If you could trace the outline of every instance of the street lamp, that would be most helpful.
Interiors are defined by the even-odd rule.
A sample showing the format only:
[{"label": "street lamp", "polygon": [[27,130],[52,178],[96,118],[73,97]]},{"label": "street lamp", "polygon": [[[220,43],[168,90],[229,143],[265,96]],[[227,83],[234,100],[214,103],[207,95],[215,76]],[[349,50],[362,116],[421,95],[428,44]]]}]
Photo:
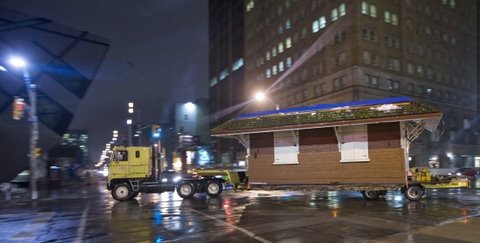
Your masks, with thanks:
[{"label": "street lamp", "polygon": [[134,106],[133,102],[129,102],[128,105],[128,112],[129,114],[133,114],[134,112]]},{"label": "street lamp", "polygon": [[29,158],[30,175],[29,182],[31,194],[31,199],[34,200],[38,199],[37,183],[36,178],[37,169],[36,164],[36,150],[38,139],[39,139],[38,122],[36,111],[36,84],[32,83],[28,69],[28,65],[26,61],[22,57],[14,56],[9,59],[10,66],[11,65],[14,67],[22,70],[23,78],[26,86],[29,99],[28,113],[30,125],[30,151],[28,156]]},{"label": "street lamp", "polygon": [[278,104],[274,102],[266,96],[264,92],[258,91],[257,91],[254,96],[254,99],[258,102],[262,102],[267,99],[268,99],[269,102],[275,105],[275,109],[277,110],[281,109],[280,108],[279,104]]},{"label": "street lamp", "polygon": [[132,119],[127,119],[126,124],[127,122],[128,128],[128,142],[129,146],[132,146]]}]

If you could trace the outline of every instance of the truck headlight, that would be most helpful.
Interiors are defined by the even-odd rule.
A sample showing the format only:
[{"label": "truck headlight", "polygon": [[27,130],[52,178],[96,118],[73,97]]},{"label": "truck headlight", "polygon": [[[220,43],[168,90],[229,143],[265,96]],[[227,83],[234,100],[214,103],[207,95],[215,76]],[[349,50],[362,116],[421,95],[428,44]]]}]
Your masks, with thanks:
[{"label": "truck headlight", "polygon": [[176,176],[173,180],[174,182],[178,182],[182,179],[181,176]]},{"label": "truck headlight", "polygon": [[168,182],[168,179],[166,178],[164,178],[163,177],[162,182]]}]

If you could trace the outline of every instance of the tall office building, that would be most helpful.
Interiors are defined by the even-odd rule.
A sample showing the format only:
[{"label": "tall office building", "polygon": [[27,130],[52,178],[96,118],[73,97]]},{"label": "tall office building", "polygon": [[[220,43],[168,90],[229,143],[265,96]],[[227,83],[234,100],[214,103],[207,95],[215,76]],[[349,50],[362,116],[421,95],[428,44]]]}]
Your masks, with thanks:
[{"label": "tall office building", "polygon": [[[230,119],[243,110],[235,108],[244,100],[244,50],[244,12],[243,1],[239,0],[209,0],[209,37],[210,47],[209,51],[210,101],[210,127],[213,127]],[[226,163],[233,162],[244,157],[244,153],[237,153],[245,150],[234,140],[217,138],[212,140],[211,147],[216,156],[215,161],[218,163]]]},{"label": "tall office building", "polygon": [[88,141],[89,136],[88,135],[88,131],[86,130],[68,130],[62,137],[60,144],[62,146],[78,146],[82,152],[84,161],[85,160],[89,160]]},{"label": "tall office building", "polygon": [[[274,108],[276,103],[281,108],[320,103],[330,103],[398,96],[410,96],[420,101],[435,105],[444,111],[442,131],[422,136],[411,150],[412,164],[424,166],[429,162],[439,162],[441,167],[480,166],[480,153],[478,127],[474,119],[477,111],[476,52],[476,2],[472,0],[426,0],[422,1],[404,0],[381,1],[377,0],[345,0],[341,1],[327,0],[244,0],[245,26],[245,80],[244,89],[245,99],[257,90],[266,90],[269,101],[256,109]],[[230,85],[224,92],[237,92],[239,85],[232,90]]]}]

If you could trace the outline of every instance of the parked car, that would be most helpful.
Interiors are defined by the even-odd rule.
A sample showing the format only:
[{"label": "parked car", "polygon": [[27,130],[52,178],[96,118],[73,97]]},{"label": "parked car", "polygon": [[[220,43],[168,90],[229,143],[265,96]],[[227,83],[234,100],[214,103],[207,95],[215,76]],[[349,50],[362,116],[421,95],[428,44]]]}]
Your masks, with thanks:
[{"label": "parked car", "polygon": [[479,170],[478,170],[474,168],[459,168],[449,173],[449,175],[466,176],[474,178],[474,177],[479,176]]}]

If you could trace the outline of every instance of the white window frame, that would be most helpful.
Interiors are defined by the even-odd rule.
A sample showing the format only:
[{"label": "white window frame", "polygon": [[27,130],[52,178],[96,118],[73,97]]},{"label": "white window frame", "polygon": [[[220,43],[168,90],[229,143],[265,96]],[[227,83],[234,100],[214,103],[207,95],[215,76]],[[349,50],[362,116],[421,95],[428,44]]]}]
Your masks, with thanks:
[{"label": "white window frame", "polygon": [[274,132],[274,160],[273,164],[278,165],[299,164],[298,158],[299,150],[299,140],[298,131],[287,131],[283,132]]},{"label": "white window frame", "polygon": [[340,152],[341,156],[340,162],[366,162],[370,161],[369,157],[368,140],[368,125],[354,125],[356,126],[335,127],[335,132],[337,137],[338,143],[338,148]]}]

